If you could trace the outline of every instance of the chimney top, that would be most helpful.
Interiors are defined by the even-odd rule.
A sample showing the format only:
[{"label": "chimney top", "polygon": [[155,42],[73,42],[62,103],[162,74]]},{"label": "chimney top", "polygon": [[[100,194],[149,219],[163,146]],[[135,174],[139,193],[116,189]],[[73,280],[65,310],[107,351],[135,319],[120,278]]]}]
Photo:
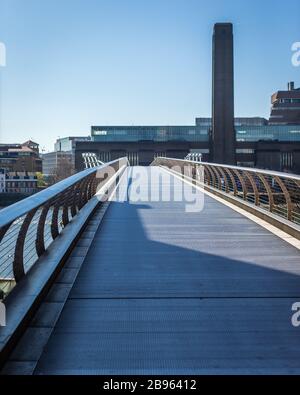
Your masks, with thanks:
[{"label": "chimney top", "polygon": [[231,34],[233,33],[233,24],[231,23],[215,23],[214,28],[214,34],[218,34],[222,33]]}]

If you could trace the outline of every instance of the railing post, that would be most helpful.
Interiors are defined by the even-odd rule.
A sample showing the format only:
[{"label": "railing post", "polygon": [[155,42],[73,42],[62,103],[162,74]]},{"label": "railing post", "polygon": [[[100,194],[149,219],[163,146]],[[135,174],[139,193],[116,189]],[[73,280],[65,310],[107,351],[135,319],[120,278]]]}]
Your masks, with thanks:
[{"label": "railing post", "polygon": [[63,208],[62,219],[63,225],[64,227],[67,226],[70,221],[69,218],[69,208],[71,205],[72,192],[72,188],[69,188],[64,194],[65,197],[64,198]]},{"label": "railing post", "polygon": [[73,186],[72,191],[73,197],[71,207],[71,214],[73,218],[77,213],[78,199],[79,201],[78,197],[80,186],[80,184],[82,183],[78,182]]},{"label": "railing post", "polygon": [[[206,176],[207,180],[207,184],[210,185],[211,183],[211,177],[210,173],[207,168],[206,165],[202,165],[204,169],[204,173]],[[204,185],[205,183],[205,176],[204,178]]]},{"label": "railing post", "polygon": [[94,194],[93,193],[93,186],[94,180],[96,177],[96,172],[92,174],[91,175],[88,180],[88,191],[87,196],[88,200],[90,200]]},{"label": "railing post", "polygon": [[293,203],[292,202],[289,192],[284,183],[278,176],[275,176],[274,178],[281,189],[284,195],[286,201],[287,207],[287,219],[290,220],[291,220],[292,216]]},{"label": "railing post", "polygon": [[80,185],[80,192],[79,205],[79,209],[80,209],[86,204],[87,200],[87,191],[88,181],[88,177],[86,177],[82,182]]},{"label": "railing post", "polygon": [[263,174],[257,173],[258,178],[259,177],[263,184],[265,188],[268,195],[269,203],[269,211],[272,212],[273,212],[274,202],[273,194],[270,186]]},{"label": "railing post", "polygon": [[222,190],[222,184],[220,175],[216,168],[213,166],[211,166],[211,169],[214,174],[215,174],[217,181],[217,186],[218,184],[217,188],[220,190]]},{"label": "railing post", "polygon": [[35,241],[36,247],[36,251],[39,258],[45,251],[45,243],[44,239],[45,231],[45,224],[47,216],[49,211],[50,205],[46,204],[42,209],[39,219],[39,220],[37,228],[36,243]]},{"label": "railing post", "polygon": [[237,176],[241,184],[242,188],[243,195],[243,199],[246,200],[247,198],[247,187],[245,181],[241,175],[238,170],[234,169],[233,170],[234,174]]},{"label": "railing post", "polygon": [[233,187],[234,196],[236,196],[238,191],[237,192],[237,187],[235,179],[232,174],[230,170],[231,169],[229,169],[225,167],[224,170],[229,176]]},{"label": "railing post", "polygon": [[251,173],[247,171],[244,171],[245,174],[248,178],[252,187],[254,194],[255,205],[258,206],[259,206],[260,202],[259,201],[259,192],[256,184],[254,179],[253,178]]},{"label": "railing post", "polygon": [[215,187],[216,183],[216,178],[210,167],[211,166],[207,166],[207,168],[210,174],[211,178],[211,186]]},{"label": "railing post", "polygon": [[91,187],[92,195],[93,197],[96,194],[98,185],[97,176],[96,178],[96,174],[95,172],[95,177],[93,179]]},{"label": "railing post", "polygon": [[15,249],[13,265],[13,270],[15,281],[18,282],[23,278],[25,274],[24,263],[24,249],[25,241],[28,229],[31,223],[34,216],[38,209],[36,208],[28,212],[21,226],[17,239]]},{"label": "railing post", "polygon": [[225,186],[225,192],[228,193],[229,191],[229,186],[227,178],[224,171],[223,171],[222,167],[219,166],[215,168],[221,173],[221,174],[224,180]]},{"label": "railing post", "polygon": [[58,215],[60,207],[60,201],[61,193],[56,199],[54,203],[52,216],[51,225],[51,233],[53,241],[59,234],[58,217]]}]

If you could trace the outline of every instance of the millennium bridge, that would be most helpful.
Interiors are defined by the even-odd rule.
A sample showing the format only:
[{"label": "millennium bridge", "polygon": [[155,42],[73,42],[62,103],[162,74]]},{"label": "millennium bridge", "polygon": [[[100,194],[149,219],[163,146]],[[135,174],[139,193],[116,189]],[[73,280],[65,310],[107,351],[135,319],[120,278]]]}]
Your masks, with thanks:
[{"label": "millennium bridge", "polygon": [[1,299],[0,356],[1,374],[43,375],[86,374],[255,374],[300,373],[300,329],[296,315],[300,300],[300,177],[289,174],[168,158],[158,158],[148,167],[130,167],[126,157],[101,165],[87,157],[88,168],[0,212],[0,279]]}]

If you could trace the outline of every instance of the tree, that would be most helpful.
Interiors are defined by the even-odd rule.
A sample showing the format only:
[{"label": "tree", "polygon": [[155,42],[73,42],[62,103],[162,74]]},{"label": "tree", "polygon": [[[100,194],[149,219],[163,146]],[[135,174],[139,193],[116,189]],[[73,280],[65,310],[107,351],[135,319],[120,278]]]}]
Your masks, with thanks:
[{"label": "tree", "polygon": [[50,178],[51,183],[53,184],[58,182],[68,177],[69,177],[75,173],[74,168],[74,167],[70,158],[62,157],[58,159],[57,167],[53,169],[52,174]]},{"label": "tree", "polygon": [[38,182],[37,183],[38,187],[41,188],[46,187],[47,185],[46,180],[45,182],[44,176],[41,172],[37,172],[36,174]]}]

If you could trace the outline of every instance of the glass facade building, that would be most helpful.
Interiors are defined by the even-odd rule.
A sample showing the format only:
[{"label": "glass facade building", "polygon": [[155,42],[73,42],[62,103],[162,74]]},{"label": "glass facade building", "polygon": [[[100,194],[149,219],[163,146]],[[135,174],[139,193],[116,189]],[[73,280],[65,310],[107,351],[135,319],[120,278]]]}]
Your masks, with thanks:
[{"label": "glass facade building", "polygon": [[269,141],[300,142],[300,125],[273,125],[251,126],[245,126],[236,126],[236,142],[250,142],[265,141]]},{"label": "glass facade building", "polygon": [[209,142],[209,129],[205,126],[193,126],[102,126],[92,127],[92,141],[99,142],[141,142],[145,141],[164,142],[174,141],[197,142]]},{"label": "glass facade building", "polygon": [[[188,154],[201,155],[203,162],[211,162],[213,150],[212,131],[212,118],[196,118],[195,125],[188,126],[91,126],[91,141],[76,141],[75,148],[75,167],[78,171],[83,169],[82,154],[89,153],[95,154],[100,161],[107,162],[127,155],[131,165],[149,165],[158,156],[184,159]],[[241,117],[235,119],[234,123],[236,138],[236,143],[234,151],[236,163],[241,166],[254,167],[282,171],[286,171],[300,174],[300,123],[295,125],[270,125],[267,119],[260,117]],[[61,147],[65,147],[64,140]]]},{"label": "glass facade building", "polygon": [[42,171],[45,176],[50,176],[54,174],[55,174],[56,170],[65,163],[69,163],[73,164],[74,160],[73,156],[71,152],[57,151],[53,151],[55,152],[46,153],[42,154],[42,160],[43,158],[42,167]]},{"label": "glass facade building", "polygon": [[84,136],[82,137],[76,136],[74,137],[66,137],[57,139],[54,146],[54,151],[59,152],[57,151],[62,151],[66,152],[70,151],[70,152],[74,150],[77,141],[90,141],[90,136]]},{"label": "glass facade building", "polygon": [[[174,141],[195,142],[209,142],[209,137],[211,129],[211,122],[209,118],[205,118],[197,120],[198,124],[194,126],[102,126],[92,127],[92,141],[99,142],[141,142],[145,141],[162,142]],[[242,118],[237,118],[235,123],[236,137],[237,142],[277,141],[285,141],[287,142],[300,141],[300,125],[268,125],[264,123],[263,119],[257,120],[245,118],[244,123]]]}]

